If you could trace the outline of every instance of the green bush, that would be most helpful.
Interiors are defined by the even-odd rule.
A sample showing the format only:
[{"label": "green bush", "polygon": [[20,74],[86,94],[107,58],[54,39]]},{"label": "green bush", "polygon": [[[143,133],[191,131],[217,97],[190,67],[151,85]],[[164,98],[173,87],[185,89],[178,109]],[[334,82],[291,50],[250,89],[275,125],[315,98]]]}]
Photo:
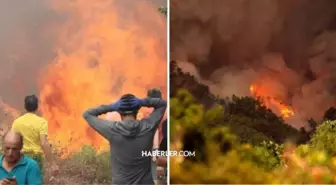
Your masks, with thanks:
[{"label": "green bush", "polygon": [[[202,106],[196,103],[192,96],[186,90],[181,90],[178,94],[178,98],[171,98],[171,126],[172,144],[172,148],[178,150],[187,150],[196,152],[196,158],[187,158],[181,162],[179,158],[172,158],[171,175],[171,183],[242,183],[246,182],[257,183],[261,183],[268,178],[263,169],[258,167],[252,162],[248,160],[241,160],[246,156],[242,156],[246,152],[237,152],[243,150],[249,150],[247,145],[238,145],[239,141],[236,136],[231,134],[229,128],[215,123],[224,118],[224,112],[222,107],[218,104],[208,111],[204,111]],[[253,152],[250,156],[258,158],[257,154]],[[208,125],[202,123],[210,123]],[[239,176],[244,178],[237,178]],[[237,165],[239,163],[242,165]]]},{"label": "green bush", "polygon": [[[196,151],[196,157],[182,158],[184,157],[171,157],[170,167],[171,183],[216,184],[232,183],[285,184],[307,184],[336,183],[336,157],[333,157],[334,153],[332,133],[334,132],[334,123],[328,121],[319,126],[310,143],[304,145],[296,146],[292,143],[279,144],[264,136],[255,129],[250,135],[260,134],[259,142],[246,142],[244,138],[241,140],[242,133],[232,132],[232,125],[240,126],[246,121],[240,121],[239,117],[224,113],[228,110],[216,104],[211,109],[206,109],[194,99],[192,95],[185,90],[181,90],[177,92],[175,97],[171,99],[171,117],[170,121],[171,129],[171,150],[189,150]],[[249,110],[238,108],[248,113],[241,114],[247,121],[253,114],[247,112]],[[223,122],[229,122],[229,124],[223,124]],[[249,127],[247,123],[243,126]],[[270,113],[264,111],[266,115]],[[264,115],[258,115],[262,118]]]},{"label": "green bush", "polygon": [[158,11],[166,16],[167,16],[167,10],[168,12],[167,7],[160,7],[159,9],[158,7]]},{"label": "green bush", "polygon": [[327,120],[322,124],[318,126],[312,138],[310,143],[313,148],[321,150],[325,150],[328,153],[332,155],[336,155],[336,121],[331,121]]}]

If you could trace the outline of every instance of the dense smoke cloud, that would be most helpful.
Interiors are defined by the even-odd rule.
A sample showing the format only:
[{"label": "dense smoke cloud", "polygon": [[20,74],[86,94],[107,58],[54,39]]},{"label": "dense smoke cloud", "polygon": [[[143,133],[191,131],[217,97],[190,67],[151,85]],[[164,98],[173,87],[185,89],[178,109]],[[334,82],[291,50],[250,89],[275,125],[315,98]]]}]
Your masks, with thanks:
[{"label": "dense smoke cloud", "polygon": [[[166,17],[157,10],[160,6],[166,6],[166,0],[72,0],[31,0],[27,1],[11,0],[2,0],[0,4],[0,70],[0,130],[8,130],[13,120],[23,112],[23,98],[29,94],[37,94],[40,100],[39,111],[48,122],[49,137],[56,148],[62,150],[63,157],[81,149],[83,145],[92,145],[97,151],[107,150],[108,142],[85,123],[81,115],[87,108],[116,101],[123,93],[131,93],[144,98],[148,89],[153,87],[160,88],[166,97],[166,65],[166,40],[167,36]],[[142,113],[150,110],[140,109]]]},{"label": "dense smoke cloud", "polygon": [[0,25],[1,29],[0,34],[0,87],[0,96],[4,101],[17,107],[22,108],[23,97],[27,94],[37,93],[36,87],[37,77],[40,69],[48,63],[53,56],[53,51],[52,44],[55,37],[53,32],[47,32],[46,29],[47,22],[54,22],[56,17],[53,11],[51,11],[47,5],[40,0],[25,1],[11,0],[5,0],[0,2]]},{"label": "dense smoke cloud", "polygon": [[333,72],[336,68],[336,1],[332,0],[221,0],[181,0],[171,0],[171,21],[170,25],[171,31],[171,59],[178,60],[183,69],[192,73],[202,82],[208,84],[213,92],[221,96],[242,95],[250,95],[249,88],[250,84],[256,84],[267,90],[267,94],[280,100],[294,108],[296,115],[288,122],[298,127],[303,125],[308,119],[313,118],[319,121],[323,115],[324,111],[335,104],[336,82],[336,76]]},{"label": "dense smoke cloud", "polygon": [[[23,97],[29,94],[38,94],[38,77],[47,71],[43,70],[49,63],[53,62],[57,54],[56,42],[59,36],[59,28],[67,18],[68,14],[55,11],[52,0],[31,0],[27,1],[15,0],[2,0],[0,3],[0,70],[0,99],[12,106],[18,109],[22,110],[22,105]],[[125,17],[130,22],[141,24],[156,37],[162,40],[158,42],[165,44],[165,33],[162,33],[161,30],[151,28],[151,22],[148,22],[149,15],[139,10],[141,5],[137,1],[131,0],[126,1],[116,0],[115,4],[118,8],[120,17]],[[166,6],[166,0],[146,0],[141,3],[151,4],[155,7]],[[157,50],[163,58],[167,57],[165,51],[160,45]]]}]

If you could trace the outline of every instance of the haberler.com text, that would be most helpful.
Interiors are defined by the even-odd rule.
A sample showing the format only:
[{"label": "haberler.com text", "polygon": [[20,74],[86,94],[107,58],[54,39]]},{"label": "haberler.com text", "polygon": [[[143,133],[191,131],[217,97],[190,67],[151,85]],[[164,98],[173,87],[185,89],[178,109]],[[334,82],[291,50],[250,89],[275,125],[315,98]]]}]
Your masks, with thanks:
[{"label": "haberler.com text", "polygon": [[196,154],[195,151],[159,151],[155,150],[157,151],[142,151],[142,156],[146,157],[149,156],[154,157],[152,156],[157,157],[172,156],[172,157],[176,156],[189,157],[195,157]]}]

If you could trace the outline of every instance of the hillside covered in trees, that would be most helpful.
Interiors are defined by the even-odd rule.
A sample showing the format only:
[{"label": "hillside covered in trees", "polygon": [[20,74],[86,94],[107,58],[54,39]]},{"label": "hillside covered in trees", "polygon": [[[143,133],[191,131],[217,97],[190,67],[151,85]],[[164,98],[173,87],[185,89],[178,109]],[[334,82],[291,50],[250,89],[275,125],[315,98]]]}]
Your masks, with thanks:
[{"label": "hillside covered in trees", "polygon": [[171,166],[171,183],[301,183],[335,183],[336,179],[333,174],[336,169],[336,158],[331,157],[336,154],[336,148],[333,144],[336,140],[333,136],[336,124],[333,120],[335,111],[332,107],[326,111],[323,124],[318,124],[312,120],[308,121],[311,127],[310,132],[303,129],[297,130],[289,125],[280,117],[267,108],[258,100],[251,97],[238,97],[234,95],[225,99],[221,99],[212,94],[207,86],[201,84],[191,75],[182,71],[177,65],[175,61],[171,61],[170,65],[171,113],[171,149],[178,150],[189,150],[196,151],[196,157],[181,159],[172,157]]},{"label": "hillside covered in trees", "polygon": [[[247,142],[258,143],[266,139],[278,143],[282,143],[289,140],[299,143],[304,143],[308,141],[310,136],[315,129],[317,125],[313,119],[309,121],[310,128],[309,132],[303,128],[297,130],[284,122],[284,120],[262,104],[259,100],[252,97],[238,97],[234,95],[225,99],[221,99],[212,94],[207,86],[198,82],[191,74],[183,72],[181,68],[178,67],[175,61],[171,61],[170,68],[170,74],[171,96],[176,97],[179,90],[184,89],[188,91],[195,99],[198,103],[202,104],[205,109],[209,109],[215,105],[221,105],[224,109],[225,118],[219,119],[217,124],[228,125],[232,130],[235,133],[239,136],[241,140]],[[331,118],[336,115],[334,109],[330,108],[325,115],[326,118]]]}]

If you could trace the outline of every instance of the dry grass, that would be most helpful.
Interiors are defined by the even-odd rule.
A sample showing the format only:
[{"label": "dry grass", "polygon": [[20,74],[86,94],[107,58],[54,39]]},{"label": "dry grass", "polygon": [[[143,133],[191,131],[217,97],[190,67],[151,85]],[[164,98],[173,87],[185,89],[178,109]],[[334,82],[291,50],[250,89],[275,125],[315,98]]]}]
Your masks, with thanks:
[{"label": "dry grass", "polygon": [[83,146],[83,150],[71,156],[66,159],[60,159],[58,156],[58,162],[60,169],[60,173],[58,177],[52,178],[48,174],[45,167],[44,183],[48,184],[71,184],[75,185],[92,184],[111,184],[111,175],[110,160],[110,156],[109,152],[102,153],[100,154],[95,152],[92,147],[88,146]]},{"label": "dry grass", "polygon": [[[92,147],[88,146],[83,146],[83,150],[65,159],[60,159],[60,155],[56,155],[57,164],[59,165],[60,169],[60,174],[56,177],[52,177],[48,171],[47,166],[48,166],[47,162],[45,163],[43,178],[44,184],[69,184],[73,185],[96,184],[111,184],[111,175],[110,160],[110,156],[109,152],[101,153],[96,153]],[[2,149],[0,155],[2,155]],[[2,146],[1,143],[0,141],[0,146]]]}]

